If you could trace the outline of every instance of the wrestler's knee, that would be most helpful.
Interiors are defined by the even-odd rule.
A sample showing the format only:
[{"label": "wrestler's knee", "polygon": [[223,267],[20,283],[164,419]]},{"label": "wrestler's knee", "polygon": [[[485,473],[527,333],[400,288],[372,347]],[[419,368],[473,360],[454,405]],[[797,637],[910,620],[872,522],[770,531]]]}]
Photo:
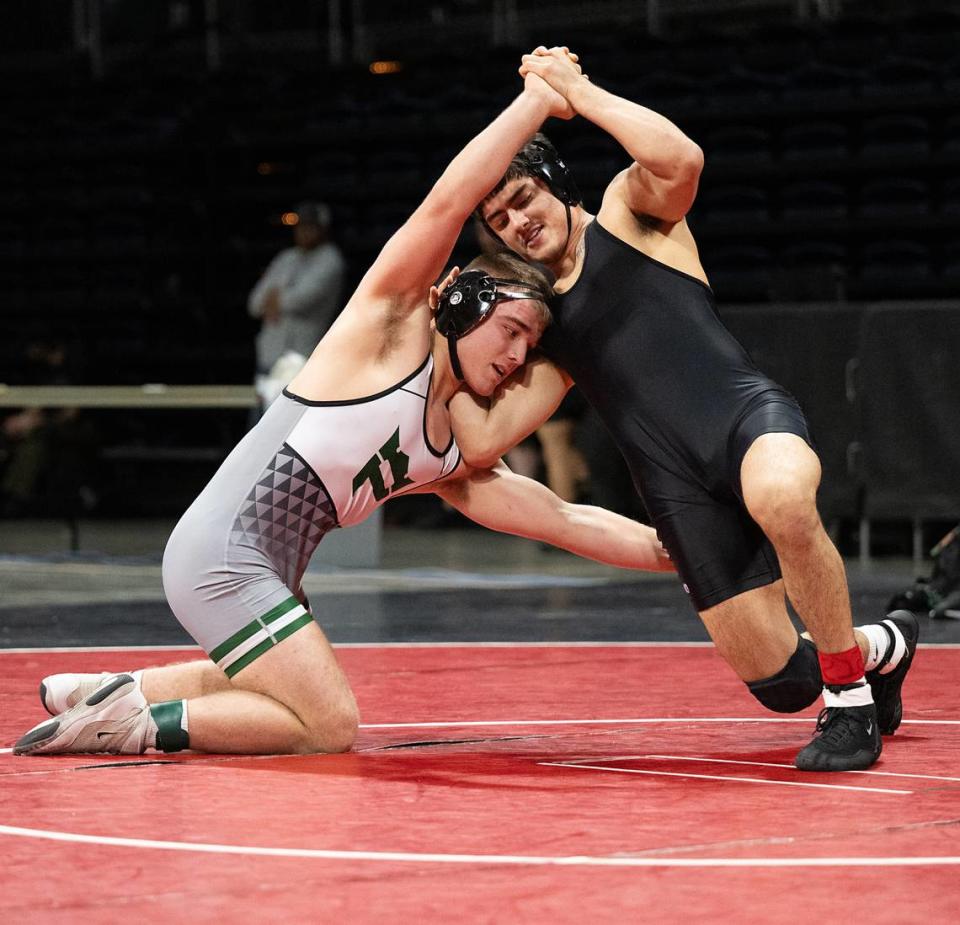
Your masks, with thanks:
[{"label": "wrestler's knee", "polygon": [[812,704],[820,694],[822,689],[822,680],[816,648],[810,640],[801,638],[796,650],[782,670],[770,677],[746,683],[749,690],[768,710],[780,713],[793,713],[804,709]]},{"label": "wrestler's knee", "polygon": [[359,725],[359,712],[353,696],[344,698],[336,704],[331,704],[322,716],[305,725],[305,733],[295,750],[302,754],[325,753],[338,753],[348,751],[356,741]]},{"label": "wrestler's knee", "polygon": [[818,482],[805,473],[790,470],[767,473],[756,477],[749,484],[744,484],[744,496],[750,514],[775,544],[794,545],[810,540],[820,528],[821,524],[816,505],[816,493]]}]

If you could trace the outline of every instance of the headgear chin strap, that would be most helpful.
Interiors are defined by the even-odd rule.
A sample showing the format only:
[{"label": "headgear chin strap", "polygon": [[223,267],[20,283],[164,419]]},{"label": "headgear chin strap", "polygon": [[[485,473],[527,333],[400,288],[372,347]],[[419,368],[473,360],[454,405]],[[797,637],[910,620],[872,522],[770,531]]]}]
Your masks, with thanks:
[{"label": "headgear chin strap", "polygon": [[456,341],[472,331],[491,315],[496,306],[501,302],[520,300],[544,300],[544,295],[540,290],[520,280],[494,278],[481,268],[463,272],[441,295],[436,315],[436,328],[447,340],[453,374],[462,381],[464,377],[457,353]]},{"label": "headgear chin strap", "polygon": [[582,198],[569,170],[553,146],[534,140],[528,145],[532,150],[528,160],[538,176],[542,178],[556,198],[564,204],[566,216],[567,231],[564,247],[565,251],[572,229],[572,220],[571,207],[580,204]]}]

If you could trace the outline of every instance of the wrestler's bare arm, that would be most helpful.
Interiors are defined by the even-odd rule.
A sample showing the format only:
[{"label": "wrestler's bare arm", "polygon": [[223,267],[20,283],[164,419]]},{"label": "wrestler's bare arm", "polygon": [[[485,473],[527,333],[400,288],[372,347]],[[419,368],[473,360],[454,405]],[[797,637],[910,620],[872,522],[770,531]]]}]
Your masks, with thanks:
[{"label": "wrestler's bare arm", "polygon": [[540,483],[513,473],[502,462],[492,469],[471,471],[464,477],[443,483],[434,489],[437,494],[472,520],[493,530],[546,542],[592,560],[619,567],[650,571],[673,571],[674,567],[652,528],[601,508],[565,502]]},{"label": "wrestler's bare arm", "polygon": [[700,148],[675,125],[663,116],[645,107],[617,96],[597,86],[584,76],[563,48],[546,49],[541,46],[533,54],[524,56],[520,71],[522,75],[536,73],[568,100],[576,112],[613,136],[634,160],[634,164],[618,176],[619,191],[634,215],[654,217],[669,223],[679,222],[689,210],[695,198],[703,163],[703,154]]},{"label": "wrestler's bare arm", "polygon": [[354,298],[362,305],[389,297],[397,307],[424,305],[428,288],[444,269],[465,222],[477,204],[500,179],[514,154],[549,116],[570,117],[573,113],[566,101],[535,75],[531,75],[519,97],[453,159],[417,209],[387,243],[360,283]]},{"label": "wrestler's bare arm", "polygon": [[447,263],[466,219],[479,201],[497,183],[514,154],[548,116],[571,117],[570,105],[535,74],[529,76],[519,97],[454,158],[413,214],[388,241],[332,326],[320,342],[306,367],[290,386],[297,395],[313,400],[344,400],[378,391],[421,360],[431,343],[429,290]]},{"label": "wrestler's bare arm", "polygon": [[491,399],[481,398],[462,388],[449,403],[452,428],[464,460],[471,466],[488,469],[506,452],[532,433],[551,416],[572,384],[572,379],[547,359],[539,357],[530,361],[505,383]]}]

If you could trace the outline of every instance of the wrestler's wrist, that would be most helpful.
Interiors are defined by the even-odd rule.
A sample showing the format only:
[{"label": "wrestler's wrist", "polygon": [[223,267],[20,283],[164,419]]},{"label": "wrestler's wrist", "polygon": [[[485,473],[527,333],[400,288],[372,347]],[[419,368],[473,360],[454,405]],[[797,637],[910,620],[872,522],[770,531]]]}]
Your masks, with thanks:
[{"label": "wrestler's wrist", "polygon": [[532,107],[539,116],[541,122],[546,120],[551,113],[553,106],[553,90],[544,82],[539,77],[537,81],[527,80],[519,99]]},{"label": "wrestler's wrist", "polygon": [[603,90],[595,85],[584,76],[571,81],[564,94],[569,103],[578,114],[588,117],[591,107],[599,103],[605,94]]}]

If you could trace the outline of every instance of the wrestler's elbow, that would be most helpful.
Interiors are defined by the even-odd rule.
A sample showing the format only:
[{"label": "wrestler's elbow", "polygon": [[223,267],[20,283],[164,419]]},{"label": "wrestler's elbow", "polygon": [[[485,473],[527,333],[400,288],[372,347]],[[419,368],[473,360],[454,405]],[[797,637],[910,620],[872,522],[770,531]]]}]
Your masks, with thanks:
[{"label": "wrestler's elbow", "polygon": [[471,467],[479,469],[490,469],[498,462],[502,454],[501,449],[489,441],[479,437],[474,437],[465,441],[458,439],[458,445],[463,461]]},{"label": "wrestler's elbow", "polygon": [[693,154],[683,163],[678,166],[669,186],[669,190],[665,197],[659,218],[676,224],[683,220],[692,207],[698,192],[699,180],[703,165],[703,156],[698,146],[694,145],[699,157]]},{"label": "wrestler's elbow", "polygon": [[681,172],[688,176],[692,176],[697,182],[702,173],[705,162],[704,153],[701,147],[690,139],[686,139],[686,143],[684,154],[680,166]]},{"label": "wrestler's elbow", "polygon": [[702,150],[694,142],[687,140],[688,144],[684,145],[673,160],[670,174],[662,180],[659,209],[656,213],[657,217],[668,222],[677,223],[683,220],[692,207],[698,193],[699,181],[703,168],[704,160]]},{"label": "wrestler's elbow", "polygon": [[698,190],[700,177],[704,166],[704,155],[702,149],[695,143],[691,141],[687,152],[678,170],[678,178],[677,185],[679,202],[683,209],[684,217],[694,203]]}]

